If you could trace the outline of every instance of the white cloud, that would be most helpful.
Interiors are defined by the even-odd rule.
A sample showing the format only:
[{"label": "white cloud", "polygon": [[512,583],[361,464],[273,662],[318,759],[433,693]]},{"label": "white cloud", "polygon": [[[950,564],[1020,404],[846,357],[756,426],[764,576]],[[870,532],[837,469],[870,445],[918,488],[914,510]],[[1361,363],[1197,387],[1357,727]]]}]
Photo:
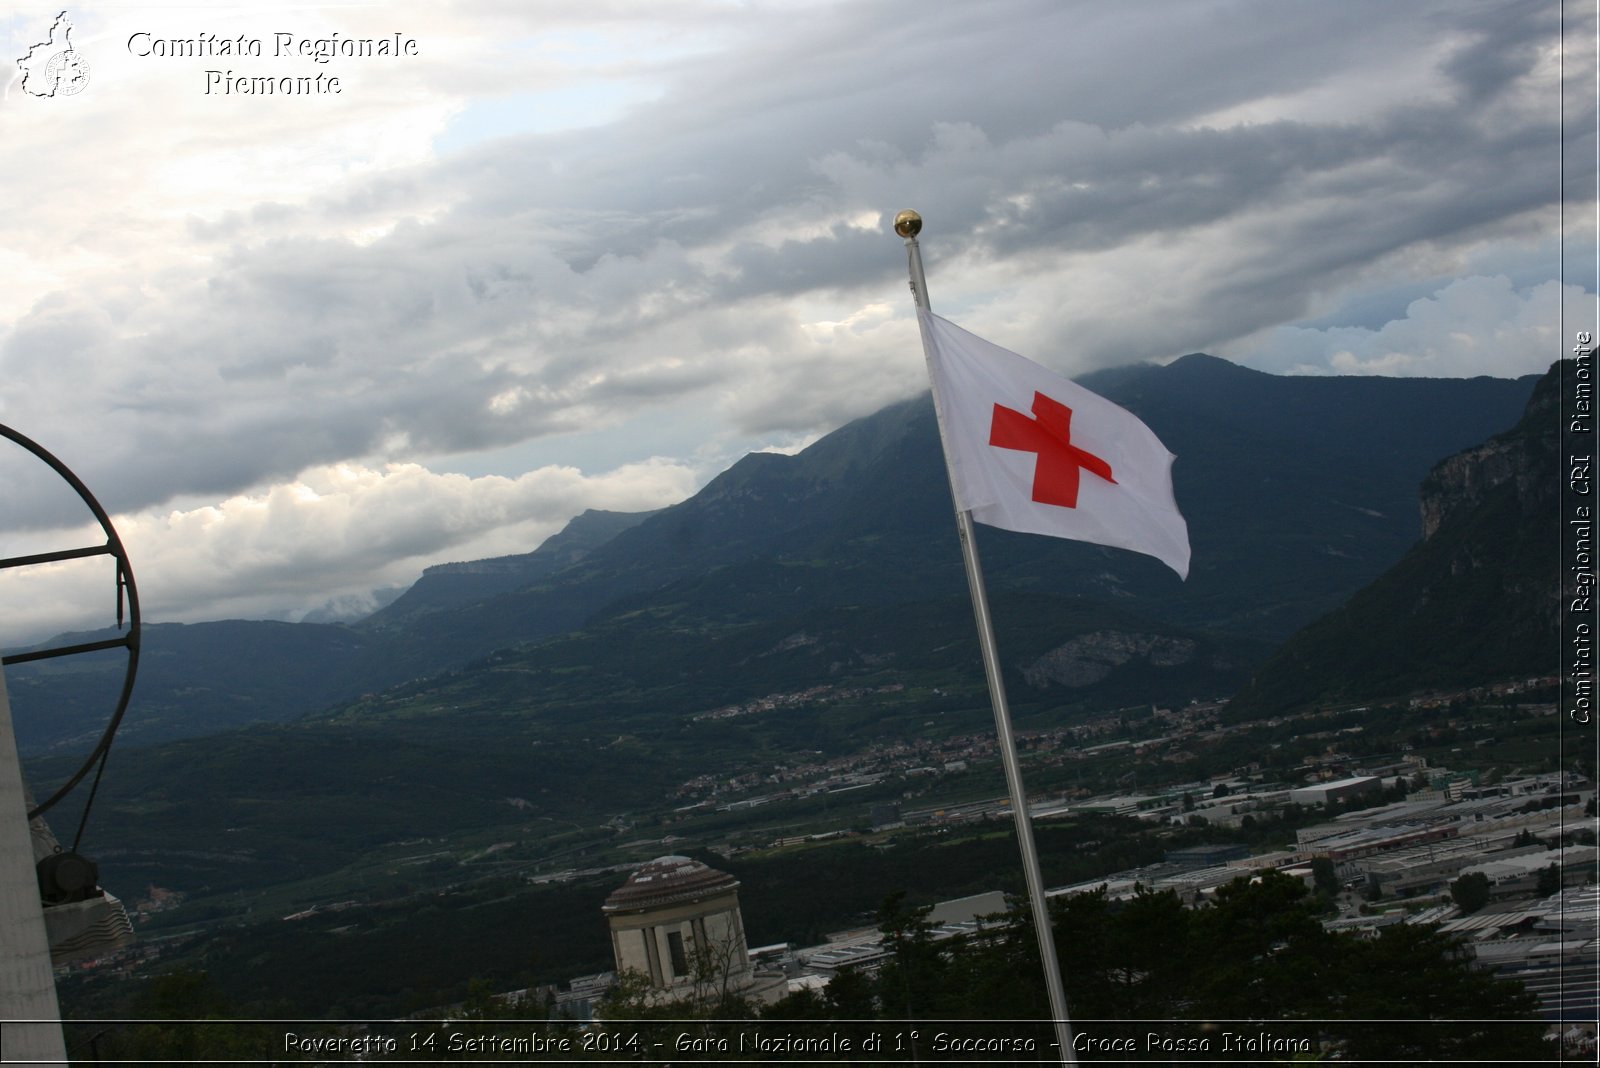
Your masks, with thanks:
[{"label": "white cloud", "polygon": [[1560,327],[1564,312],[1570,322],[1583,323],[1592,313],[1595,298],[1578,286],[1548,281],[1519,292],[1507,277],[1470,276],[1450,282],[1432,296],[1410,302],[1403,317],[1390,320],[1380,327],[1342,326],[1317,329],[1294,326],[1275,327],[1223,354],[1272,373],[1385,375],[1415,377],[1514,376],[1542,373],[1564,355]]},{"label": "white cloud", "polygon": [[[234,617],[295,618],[334,599],[358,599],[381,587],[410,584],[426,563],[529,552],[585,507],[634,512],[664,507],[689,495],[703,475],[670,460],[652,460],[589,476],[571,467],[542,467],[515,478],[435,473],[412,463],[375,468],[343,463],[309,469],[294,480],[198,506],[112,517],[132,563],[146,619],[188,621]],[[111,564],[102,559],[0,572],[0,600],[12,606],[0,635],[10,642],[60,629],[110,623]],[[90,527],[33,534],[26,552],[99,544],[104,537]]]}]

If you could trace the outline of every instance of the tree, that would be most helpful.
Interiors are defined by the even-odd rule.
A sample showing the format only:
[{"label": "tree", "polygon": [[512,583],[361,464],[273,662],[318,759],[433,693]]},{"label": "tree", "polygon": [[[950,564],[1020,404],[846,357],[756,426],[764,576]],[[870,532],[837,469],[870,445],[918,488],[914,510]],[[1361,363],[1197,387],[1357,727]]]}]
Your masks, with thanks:
[{"label": "tree", "polygon": [[[1396,925],[1371,938],[1325,932],[1317,917],[1318,901],[1300,879],[1269,871],[1217,888],[1210,907],[1186,908],[1175,893],[1139,888],[1129,900],[1112,901],[1103,890],[1052,899],[1053,923],[1070,1010],[1076,1019],[1211,1021],[1276,1020],[1275,1035],[1329,1042],[1354,1059],[1511,1061],[1541,1054],[1535,1001],[1518,986],[1477,971],[1458,942],[1427,927]],[[796,1026],[835,1026],[825,1020],[866,1020],[877,1016],[935,1019],[1046,1019],[1031,918],[1020,902],[979,937],[934,943],[925,908],[908,907],[899,892],[887,898],[878,916],[890,957],[875,979],[854,970],[838,973],[822,995],[795,996],[762,1017],[803,1021]],[[1160,1032],[1164,1025],[1142,1022],[1140,1028]]]},{"label": "tree", "polygon": [[132,1018],[145,1021],[94,1036],[93,1051],[96,1059],[192,1063],[254,1060],[263,1054],[258,1032],[236,1021],[240,1014],[204,970],[181,969],[153,977],[134,1002]]},{"label": "tree", "polygon": [[466,997],[457,1011],[458,1018],[469,1021],[510,1020],[524,1020],[548,1015],[548,1007],[530,992],[515,996],[504,996],[495,994],[493,985],[489,980],[479,977],[469,980]]},{"label": "tree", "polygon": [[877,1016],[873,981],[863,973],[855,969],[846,969],[835,974],[825,990],[825,999],[834,1019],[871,1019]]},{"label": "tree", "polygon": [[747,964],[742,933],[737,927],[729,925],[720,937],[713,937],[706,943],[696,942],[689,954],[691,985],[690,1004],[707,1015],[723,1018],[736,1018],[750,1015],[735,980],[744,973],[741,967]]},{"label": "tree", "polygon": [[910,907],[905,904],[905,891],[896,891],[887,897],[879,910],[877,919],[884,947],[891,955],[879,971],[878,998],[887,1014],[910,1020],[938,1015],[937,1003],[946,964],[944,955],[932,942],[932,925],[926,920],[932,906]]},{"label": "tree", "polygon": [[1559,864],[1553,862],[1539,871],[1536,888],[1536,893],[1541,898],[1550,896],[1559,892],[1563,885],[1563,876]]},{"label": "tree", "polygon": [[597,1007],[597,1014],[604,1019],[621,1020],[654,1019],[744,1019],[754,1016],[753,1007],[742,997],[734,982],[738,974],[735,955],[740,934],[735,930],[728,933],[725,941],[712,945],[695,945],[687,954],[688,973],[686,982],[664,990],[656,987],[647,975],[631,968],[620,972],[615,983]]},{"label": "tree", "polygon": [[1320,856],[1313,859],[1310,866],[1312,871],[1316,893],[1331,898],[1337,894],[1340,888],[1340,883],[1335,866],[1330,858],[1324,856]]},{"label": "tree", "polygon": [[1306,1015],[1305,1006],[1318,1004],[1327,998],[1326,978],[1320,971],[1333,937],[1325,931],[1317,917],[1319,909],[1302,880],[1269,869],[1254,878],[1242,877],[1216,889],[1213,906],[1194,913],[1190,959],[1213,962],[1196,973],[1191,987],[1208,1014],[1223,1018],[1246,1019]]},{"label": "tree", "polygon": [[596,1006],[596,1018],[606,1020],[634,1020],[676,1014],[663,1011],[659,1003],[652,996],[654,988],[648,975],[633,969],[624,969],[618,973],[616,980]]},{"label": "tree", "polygon": [[1491,883],[1487,876],[1480,872],[1470,872],[1464,874],[1450,884],[1450,892],[1453,902],[1467,915],[1479,910],[1486,906],[1490,899]]},{"label": "tree", "polygon": [[[1329,976],[1339,993],[1338,1004],[1329,1015],[1364,1021],[1340,1034],[1346,1053],[1352,1060],[1418,1063],[1479,1061],[1491,1063],[1549,1058],[1539,1039],[1545,1027],[1537,1016],[1537,1000],[1518,984],[1472,968],[1470,955],[1456,939],[1428,926],[1400,924],[1385,928],[1372,939],[1342,939]],[[1527,1021],[1519,1026],[1505,1021]]]},{"label": "tree", "polygon": [[833,1018],[826,996],[812,989],[806,988],[790,993],[761,1009],[760,1015],[763,1019],[792,1021],[803,1020],[825,1021]]}]

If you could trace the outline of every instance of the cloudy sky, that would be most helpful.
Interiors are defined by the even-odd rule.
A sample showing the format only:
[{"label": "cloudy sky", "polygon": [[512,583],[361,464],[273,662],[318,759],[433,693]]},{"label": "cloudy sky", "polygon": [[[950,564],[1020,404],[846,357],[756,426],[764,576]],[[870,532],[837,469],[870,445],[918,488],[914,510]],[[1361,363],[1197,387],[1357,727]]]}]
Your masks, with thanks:
[{"label": "cloudy sky", "polygon": [[[584,507],[636,510],[677,502],[750,449],[788,449],[926,387],[900,245],[887,225],[900,207],[920,209],[933,306],[966,327],[1068,373],[1203,350],[1276,374],[1513,375],[1544,370],[1577,328],[1594,325],[1594,1],[1003,0],[988,3],[403,1],[378,4],[92,4],[68,8],[82,91],[40,97],[57,7],[0,8],[7,46],[0,111],[0,419],[72,465],[113,513],[132,554],[148,620],[289,617],[412,581],[426,564],[529,550]],[[110,577],[104,560],[0,577],[0,639],[109,619]],[[10,446],[0,464],[0,555],[97,541],[33,461]],[[398,38],[406,55],[317,57],[318,42]],[[321,76],[340,92],[247,95],[252,80]]]}]

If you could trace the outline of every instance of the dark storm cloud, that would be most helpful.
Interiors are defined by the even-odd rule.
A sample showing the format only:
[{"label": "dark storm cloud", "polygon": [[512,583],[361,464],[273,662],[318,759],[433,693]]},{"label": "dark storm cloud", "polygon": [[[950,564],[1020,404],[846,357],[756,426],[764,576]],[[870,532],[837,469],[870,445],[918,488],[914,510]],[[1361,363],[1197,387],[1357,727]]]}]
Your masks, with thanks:
[{"label": "dark storm cloud", "polygon": [[[813,374],[792,302],[838,308],[829,319],[904,293],[903,256],[880,225],[902,205],[924,211],[930,260],[1057,270],[1065,257],[1169,242],[1196,260],[1185,292],[1162,294],[1182,306],[1180,351],[1229,339],[1310,313],[1311,299],[1398,250],[1467,241],[1552,206],[1556,112],[1527,102],[1552,34],[1550,5],[1364,2],[1115,4],[1020,0],[995,4],[845,4],[732,15],[724,47],[642,64],[661,92],[604,126],[487,141],[454,157],[347,182],[320,199],[250,204],[188,225],[189,236],[211,250],[209,273],[137,303],[76,296],[35,306],[0,343],[10,393],[63,424],[77,401],[54,382],[80,364],[101,416],[72,433],[107,442],[123,437],[140,442],[138,465],[97,449],[118,508],[145,506],[179,493],[227,493],[328,461],[472,451],[624,419],[659,400],[717,395],[716,419],[793,428],[800,411],[822,428],[890,397],[883,381],[864,391],[860,355]],[[1373,84],[1397,71],[1416,74],[1423,96],[1389,98]],[[388,231],[357,244],[341,230],[400,217]],[[773,400],[771,364],[801,396]]]},{"label": "dark storm cloud", "polygon": [[[797,204],[882,211],[915,199],[946,249],[998,259],[1028,251],[1111,249],[1130,240],[1210,224],[1275,200],[1285,205],[1285,224],[1311,254],[1257,265],[1285,290],[1313,291],[1323,270],[1357,265],[1419,240],[1445,240],[1550,203],[1549,157],[1560,133],[1553,108],[1538,122],[1501,124],[1482,107],[1528,72],[1537,46],[1552,39],[1547,14],[1435,5],[1397,23],[1392,5],[1050,5],[850,9],[774,43],[684,71],[675,91],[618,124],[557,140],[506,147],[501,160],[519,158],[579,209],[567,253],[580,264],[607,250],[637,256],[663,235],[692,249],[726,241]],[[1361,67],[1415,53],[1421,63],[1441,43],[1452,46],[1444,67],[1468,93],[1446,102],[1395,100],[1375,115],[1320,121],[1279,121],[1215,128],[1185,125],[1217,110],[1316,88]],[[829,235],[784,243],[776,221],[769,244],[738,243],[707,301],[893,279],[899,266],[865,233],[835,226]],[[623,209],[592,228],[593,247],[584,248],[584,211],[603,204]],[[476,186],[492,204],[503,176],[529,173],[503,164]],[[1281,305],[1278,318],[1302,313],[1301,299]],[[1244,293],[1240,305],[1258,315],[1260,300]],[[1496,59],[1500,33],[1507,35],[1507,54]]]},{"label": "dark storm cloud", "polygon": [[1456,29],[1471,36],[1440,69],[1456,81],[1470,102],[1482,102],[1505,90],[1517,79],[1529,73],[1538,61],[1541,52],[1548,50],[1559,37],[1562,19],[1560,4],[1481,4],[1463,7],[1457,14]]}]

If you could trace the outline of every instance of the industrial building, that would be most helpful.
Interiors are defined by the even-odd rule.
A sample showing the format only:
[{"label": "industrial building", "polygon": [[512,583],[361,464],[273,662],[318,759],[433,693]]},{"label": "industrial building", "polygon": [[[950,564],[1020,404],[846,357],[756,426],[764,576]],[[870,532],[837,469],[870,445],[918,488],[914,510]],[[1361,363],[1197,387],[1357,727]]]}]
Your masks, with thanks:
[{"label": "industrial building", "polygon": [[1291,789],[1288,797],[1292,803],[1309,805],[1342,803],[1353,798],[1379,794],[1382,788],[1382,780],[1375,776],[1357,776],[1348,778]]}]

